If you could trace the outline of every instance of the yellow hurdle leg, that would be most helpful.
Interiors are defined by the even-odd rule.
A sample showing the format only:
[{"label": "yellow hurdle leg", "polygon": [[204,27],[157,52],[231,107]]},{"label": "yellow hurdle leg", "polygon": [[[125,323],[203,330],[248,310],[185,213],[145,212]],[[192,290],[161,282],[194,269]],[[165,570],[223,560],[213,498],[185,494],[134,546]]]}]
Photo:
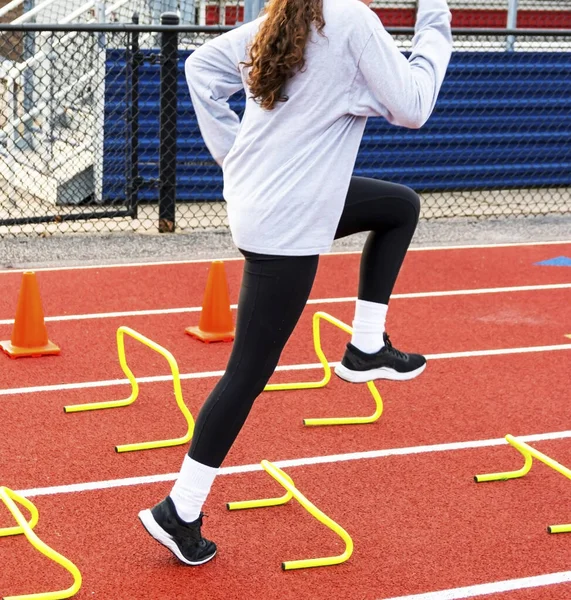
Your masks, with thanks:
[{"label": "yellow hurdle leg", "polygon": [[553,534],[562,533],[567,533],[571,532],[571,524],[561,524],[563,525],[558,525],[548,526],[547,529],[548,532]]},{"label": "yellow hurdle leg", "polygon": [[[87,403],[75,405],[69,405],[64,407],[64,413],[70,413],[79,412],[103,409],[121,407],[127,406],[133,403],[137,398],[139,393],[139,386],[137,381],[127,364],[124,343],[124,337],[125,333],[132,334],[130,332],[137,333],[126,327],[119,327],[116,334],[118,356],[121,368],[131,384],[131,393],[128,398],[119,400],[93,403]],[[144,338],[151,343],[147,345],[152,348],[151,344],[157,346],[152,342]],[[143,337],[138,334],[137,336]]]},{"label": "yellow hurdle leg", "polygon": [[367,386],[375,402],[376,410],[371,416],[345,417],[323,418],[304,419],[303,423],[307,426],[339,425],[356,424],[366,424],[375,422],[381,417],[383,410],[383,401],[373,381],[367,382]]},{"label": "yellow hurdle leg", "polygon": [[316,389],[324,387],[328,384],[331,378],[331,368],[325,356],[321,345],[320,324],[321,320],[323,319],[350,333],[351,329],[348,325],[323,312],[316,312],[313,316],[312,325],[314,348],[318,359],[324,370],[324,376],[320,381],[314,382],[303,382],[275,384],[267,384],[263,391],[278,391],[293,390]]},{"label": "yellow hurdle leg", "polygon": [[[28,508],[32,514],[32,521],[37,522],[38,512],[35,506],[28,500],[6,487],[0,487],[0,498],[14,517],[18,524],[21,531],[32,545],[41,553],[63,567],[73,576],[74,582],[70,587],[64,590],[52,592],[47,592],[15,596],[5,596],[3,600],[61,600],[66,599],[74,595],[79,591],[82,581],[81,573],[73,563],[48,546],[38,538],[15,503],[17,502]],[[8,530],[4,529],[2,535],[13,535],[13,533],[4,533]]]},{"label": "yellow hurdle leg", "polygon": [[539,460],[551,468],[568,478],[571,479],[571,470],[552,459],[536,449],[510,435],[509,434],[506,438],[508,442],[522,453],[526,452],[530,454],[535,458]]},{"label": "yellow hurdle leg", "polygon": [[[320,330],[320,324],[323,319],[348,334],[352,334],[352,328],[347,324],[332,316],[327,313],[319,311],[314,314],[313,319],[313,334],[314,348],[318,359],[324,370],[324,376],[319,382],[307,382],[276,384],[268,384],[263,391],[273,391],[296,390],[315,389],[325,387],[331,379],[331,368],[322,348]],[[383,403],[380,394],[376,388],[374,382],[370,381],[367,386],[375,402],[375,410],[373,414],[369,416],[322,418],[316,418],[304,419],[304,425],[309,426],[341,425],[356,424],[365,424],[372,423],[378,420],[382,414],[383,410]]]},{"label": "yellow hurdle leg", "polygon": [[345,549],[343,553],[336,556],[290,561],[282,563],[282,570],[288,570],[325,566],[329,566],[339,564],[348,560],[353,552],[353,543],[352,539],[344,529],[315,506],[295,487],[291,479],[280,469],[265,459],[261,464],[267,472],[286,489],[291,492],[298,502],[313,516],[318,520],[340,536],[345,543]]},{"label": "yellow hurdle leg", "polygon": [[[473,479],[477,482],[485,482],[505,480],[513,479],[523,477],[528,473],[532,466],[532,455],[527,449],[515,447],[524,456],[525,462],[521,469],[514,471],[476,475]],[[505,438],[510,444],[514,437],[508,434]]]},{"label": "yellow hurdle leg", "polygon": [[[39,514],[37,509],[33,503],[26,498],[18,495],[18,502],[26,508],[30,512],[31,516],[30,520],[27,524],[29,529],[33,529],[37,523],[39,518]],[[13,527],[0,529],[0,537],[24,534],[24,530],[22,526]],[[10,493],[15,494],[8,488],[0,487],[0,493],[3,489],[4,493],[9,495]],[[4,501],[4,496],[1,497]]]},{"label": "yellow hurdle leg", "polygon": [[340,536],[345,543],[345,550],[341,555],[291,561],[282,563],[282,570],[288,570],[335,565],[347,561],[353,552],[353,541],[346,531],[309,501],[296,487],[292,479],[280,469],[267,460],[262,460],[261,465],[266,471],[287,490],[287,494],[281,498],[277,498],[229,503],[228,508],[232,510],[244,508],[251,508],[280,505],[286,503],[291,497],[295,497],[298,502],[314,517]]},{"label": "yellow hurdle leg", "polygon": [[123,371],[131,383],[132,389],[131,395],[127,399],[107,402],[91,403],[64,407],[65,412],[76,412],[126,406],[133,403],[137,399],[139,392],[138,383],[127,363],[124,345],[124,336],[128,335],[164,357],[169,364],[173,378],[174,393],[177,404],[187,423],[187,433],[182,437],[171,439],[116,446],[117,453],[175,446],[185,444],[191,440],[194,429],[194,420],[183,399],[178,365],[173,355],[166,349],[139,333],[128,327],[123,326],[117,329],[117,344],[119,361]]},{"label": "yellow hurdle leg", "polygon": [[[509,443],[515,447],[521,452],[526,452],[530,454],[535,458],[556,471],[568,478],[571,479],[571,470],[563,465],[534,448],[512,436],[507,436]],[[571,524],[564,524],[560,525],[547,526],[547,531],[554,534],[559,533],[566,533],[571,532]]]},{"label": "yellow hurdle leg", "polygon": [[[524,476],[528,473],[532,465],[533,458],[535,458],[563,475],[571,480],[571,470],[538,450],[519,440],[512,435],[508,434],[505,439],[525,457],[525,463],[521,470],[511,472],[490,474],[486,475],[477,475],[475,478],[476,482],[488,481],[505,480]],[[554,534],[571,532],[571,524],[547,526],[547,531]]]},{"label": "yellow hurdle leg", "polygon": [[[227,503],[228,510],[240,510],[244,509],[277,506],[285,504],[293,497],[293,493],[288,489],[284,495],[280,497],[247,501],[242,501]],[[294,486],[294,482],[287,474],[283,473],[292,486]]]}]

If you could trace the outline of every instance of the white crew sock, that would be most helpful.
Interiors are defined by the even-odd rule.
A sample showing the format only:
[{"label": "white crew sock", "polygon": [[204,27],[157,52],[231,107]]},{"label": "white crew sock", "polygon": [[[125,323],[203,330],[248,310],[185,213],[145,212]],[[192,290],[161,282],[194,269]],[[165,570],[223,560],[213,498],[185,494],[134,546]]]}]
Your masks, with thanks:
[{"label": "white crew sock", "polygon": [[355,315],[353,322],[353,331],[351,343],[356,347],[363,352],[371,354],[379,351],[384,345],[383,333],[385,332],[385,323],[388,305],[358,299],[356,302]]},{"label": "white crew sock", "polygon": [[178,479],[176,481],[170,494],[178,515],[184,522],[191,522],[196,520],[199,516],[203,505],[210,491],[213,481],[220,470],[197,462],[186,455],[183,462]]}]

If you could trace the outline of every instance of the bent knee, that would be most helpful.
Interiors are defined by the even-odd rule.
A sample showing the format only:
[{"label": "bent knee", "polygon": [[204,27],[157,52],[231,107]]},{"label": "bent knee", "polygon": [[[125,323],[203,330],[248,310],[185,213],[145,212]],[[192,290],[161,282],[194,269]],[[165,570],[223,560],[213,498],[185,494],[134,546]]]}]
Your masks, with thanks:
[{"label": "bent knee", "polygon": [[417,222],[420,215],[421,201],[420,197],[413,189],[406,186],[402,186],[402,198],[412,207],[414,214],[414,218]]}]

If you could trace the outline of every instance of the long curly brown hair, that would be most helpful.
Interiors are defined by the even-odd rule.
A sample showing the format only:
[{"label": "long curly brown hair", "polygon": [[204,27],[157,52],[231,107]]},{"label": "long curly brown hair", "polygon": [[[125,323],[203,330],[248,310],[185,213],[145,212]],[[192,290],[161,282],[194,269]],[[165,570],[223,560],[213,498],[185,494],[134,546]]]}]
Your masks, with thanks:
[{"label": "long curly brown hair", "polygon": [[288,100],[283,91],[286,81],[305,68],[305,47],[311,32],[311,25],[315,24],[317,31],[321,34],[325,24],[323,13],[323,0],[270,0],[265,10],[266,18],[263,22],[249,50],[250,61],[243,64],[251,68],[248,82],[253,98],[258,101],[262,108],[269,110],[273,109],[277,103]]}]

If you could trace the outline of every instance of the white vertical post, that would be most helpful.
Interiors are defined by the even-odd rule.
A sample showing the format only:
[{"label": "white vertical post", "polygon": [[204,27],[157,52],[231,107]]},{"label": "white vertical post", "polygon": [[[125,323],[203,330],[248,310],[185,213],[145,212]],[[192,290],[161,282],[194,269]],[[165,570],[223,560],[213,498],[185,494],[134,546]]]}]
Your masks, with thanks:
[{"label": "white vertical post", "polygon": [[96,0],[95,5],[95,17],[97,22],[100,23],[105,23],[106,17],[105,10],[106,12],[105,1],[103,0]]},{"label": "white vertical post", "polygon": [[199,15],[198,24],[202,26],[206,25],[206,4],[207,0],[198,0],[199,2]]},{"label": "white vertical post", "polygon": [[253,20],[252,16],[253,12],[253,4],[254,0],[244,0],[244,23],[247,23]]},{"label": "white vertical post", "polygon": [[255,20],[259,15],[265,4],[264,0],[244,0],[244,22],[246,23]]},{"label": "white vertical post", "polygon": [[[517,29],[518,0],[508,0],[507,29]],[[507,51],[514,51],[515,38],[513,35],[507,36]]]}]

